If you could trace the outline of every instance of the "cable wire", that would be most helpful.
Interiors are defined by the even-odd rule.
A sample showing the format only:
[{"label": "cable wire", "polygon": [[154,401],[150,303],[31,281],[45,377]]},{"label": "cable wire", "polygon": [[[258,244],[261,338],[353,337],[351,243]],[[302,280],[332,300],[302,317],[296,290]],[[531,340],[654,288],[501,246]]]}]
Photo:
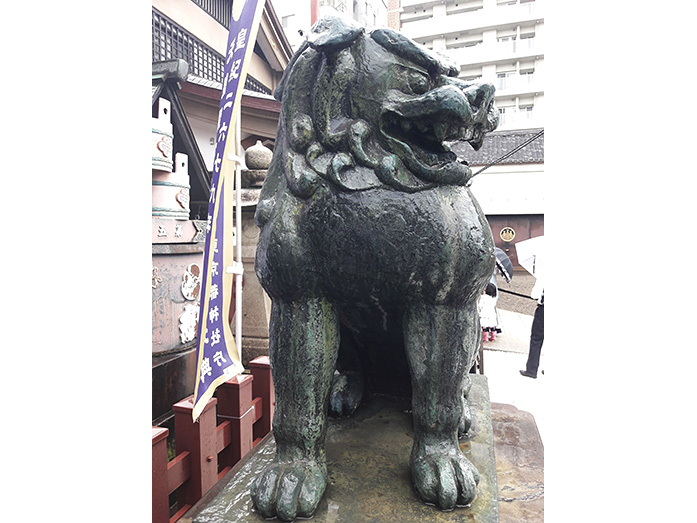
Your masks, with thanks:
[{"label": "cable wire", "polygon": [[473,174],[470,179],[479,174],[490,167],[497,164],[516,153],[518,151],[526,146],[544,134],[544,129],[543,129],[527,140],[510,151],[482,168]]}]

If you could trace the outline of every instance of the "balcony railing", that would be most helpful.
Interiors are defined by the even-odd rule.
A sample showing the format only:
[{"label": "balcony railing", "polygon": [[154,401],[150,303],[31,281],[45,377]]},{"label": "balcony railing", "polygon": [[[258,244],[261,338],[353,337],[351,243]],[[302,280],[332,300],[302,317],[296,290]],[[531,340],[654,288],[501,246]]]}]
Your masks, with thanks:
[{"label": "balcony railing", "polygon": [[517,4],[510,6],[493,6],[489,4],[481,9],[466,12],[452,13],[445,16],[432,16],[433,11],[430,7],[431,4],[421,3],[417,5],[406,5],[402,1],[402,12],[401,17],[403,34],[414,39],[433,37],[433,35],[447,35],[465,31],[478,31],[493,27],[522,25],[521,27],[535,26],[544,19],[544,13],[540,6],[535,6],[536,2]]},{"label": "balcony railing", "polygon": [[152,37],[153,41],[152,54],[152,61],[156,62],[179,58],[185,60],[189,65],[190,74],[213,81],[222,83],[224,71],[224,57],[157,11],[152,9]]},{"label": "balcony railing", "polygon": [[197,5],[227,29],[229,29],[230,20],[231,18],[232,0],[191,0]]},{"label": "balcony railing", "polygon": [[508,1],[497,2],[497,7],[511,9],[516,9],[522,12],[533,13],[537,11],[537,6],[535,1],[522,2],[514,1],[506,2]]},{"label": "balcony railing", "polygon": [[511,106],[504,109],[499,107],[499,131],[503,128],[521,128],[534,126],[540,115],[534,110],[517,110]]},{"label": "balcony railing", "polygon": [[496,77],[496,90],[524,88],[533,84],[535,80],[535,76],[532,72],[531,74],[516,74]]},{"label": "balcony railing", "polygon": [[447,53],[452,60],[459,64],[466,64],[471,65],[485,63],[522,60],[527,59],[536,60],[544,54],[543,50],[539,45],[535,47],[535,42],[527,42],[534,39],[522,39],[516,41],[515,49],[512,42],[508,41],[492,43],[480,43],[479,45],[467,46],[458,46],[454,40],[446,41]]},{"label": "balcony railing", "polygon": [[525,38],[504,40],[500,40],[497,42],[498,50],[512,53],[534,49],[535,47],[535,37]]},{"label": "balcony railing", "polygon": [[435,3],[436,4],[442,3],[437,0],[401,0],[401,8],[412,8],[418,6],[424,8],[432,7]]},{"label": "balcony railing", "polygon": [[[152,9],[152,61],[156,62],[179,58],[186,61],[189,66],[189,74],[222,84],[225,62],[224,56],[220,54],[187,31],[154,9]],[[271,94],[271,90],[247,74],[244,88],[250,90],[267,94]]]}]

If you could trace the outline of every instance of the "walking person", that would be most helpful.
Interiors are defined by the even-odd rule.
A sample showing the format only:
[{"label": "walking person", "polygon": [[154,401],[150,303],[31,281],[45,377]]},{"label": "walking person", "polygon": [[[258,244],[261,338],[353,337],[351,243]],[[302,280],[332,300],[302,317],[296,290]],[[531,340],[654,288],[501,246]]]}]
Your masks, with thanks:
[{"label": "walking person", "polygon": [[521,375],[532,378],[537,378],[537,374],[540,360],[540,356],[544,338],[544,289],[542,289],[534,315],[531,332],[529,352],[525,370],[520,370]]}]

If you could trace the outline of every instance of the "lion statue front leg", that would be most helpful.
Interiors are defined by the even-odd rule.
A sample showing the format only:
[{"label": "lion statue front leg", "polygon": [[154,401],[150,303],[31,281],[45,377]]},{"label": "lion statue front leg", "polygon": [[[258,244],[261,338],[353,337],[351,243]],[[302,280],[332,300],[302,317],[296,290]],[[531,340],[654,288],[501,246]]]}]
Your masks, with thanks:
[{"label": "lion statue front leg", "polygon": [[251,490],[254,509],[266,518],[277,517],[283,521],[291,521],[298,517],[310,517],[315,511],[324,493],[327,482],[326,458],[324,445],[327,427],[327,407],[339,343],[339,323],[337,308],[325,299],[312,298],[291,302],[273,300],[270,322],[270,356],[277,401],[273,425],[277,451],[276,457],[256,479]]},{"label": "lion statue front leg", "polygon": [[458,443],[458,430],[462,425],[465,415],[463,401],[467,381],[466,377],[477,343],[477,313],[474,301],[464,307],[456,306],[417,304],[411,306],[405,316],[404,329],[405,347],[409,362],[412,384],[412,405],[415,436],[411,454],[411,466],[412,478],[416,490],[423,501],[434,504],[443,510],[470,504],[474,499],[479,478],[478,470],[463,456]]}]

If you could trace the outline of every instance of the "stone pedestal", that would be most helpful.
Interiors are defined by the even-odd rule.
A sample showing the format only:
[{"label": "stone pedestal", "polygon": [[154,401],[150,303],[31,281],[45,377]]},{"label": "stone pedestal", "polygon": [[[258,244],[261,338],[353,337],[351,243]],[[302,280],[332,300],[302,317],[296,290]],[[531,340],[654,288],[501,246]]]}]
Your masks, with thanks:
[{"label": "stone pedestal", "polygon": [[[457,508],[447,513],[420,502],[412,484],[409,463],[413,433],[409,405],[387,397],[375,396],[369,398],[351,418],[330,421],[326,443],[329,477],[327,489],[312,522],[352,523],[370,521],[413,523],[468,522],[486,523],[498,522],[497,481],[489,396],[486,378],[481,375],[472,375],[473,383],[471,397],[473,424],[469,439],[461,441],[461,449],[479,470],[481,477],[476,498],[470,507]],[[244,459],[180,521],[197,523],[242,522],[262,523],[264,519],[252,511],[249,489],[254,478],[275,455],[275,443],[272,437],[257,447]]]}]

